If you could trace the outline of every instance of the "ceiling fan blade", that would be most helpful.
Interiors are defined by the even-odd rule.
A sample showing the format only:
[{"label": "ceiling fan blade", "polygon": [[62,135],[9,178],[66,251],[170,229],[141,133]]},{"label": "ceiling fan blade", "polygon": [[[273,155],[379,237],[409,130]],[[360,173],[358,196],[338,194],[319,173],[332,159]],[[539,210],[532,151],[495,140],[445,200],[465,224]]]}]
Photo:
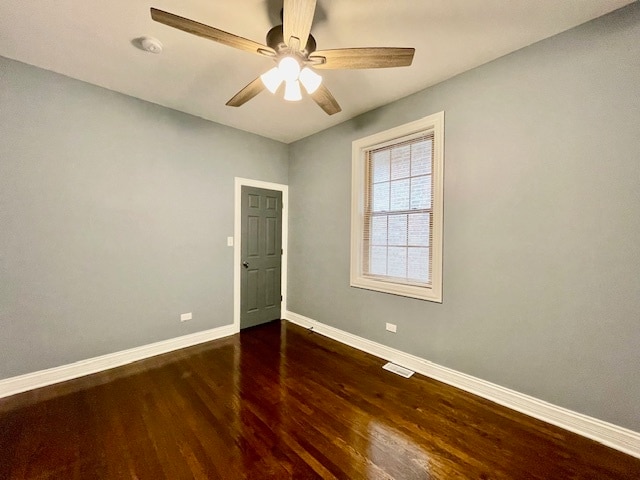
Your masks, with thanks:
[{"label": "ceiling fan blade", "polygon": [[332,115],[341,111],[341,108],[333,96],[330,92],[324,85],[320,85],[320,86],[311,96],[316,103],[329,115]]},{"label": "ceiling fan blade", "polygon": [[291,37],[296,37],[299,41],[299,48],[304,48],[308,39],[314,16],[316,4],[316,0],[284,0],[283,11],[283,32],[284,42],[289,46],[293,48],[290,44]]},{"label": "ceiling fan blade", "polygon": [[246,86],[227,102],[226,105],[229,106],[237,107],[241,106],[245,103],[253,98],[265,89],[264,83],[262,81],[260,77],[258,77]]},{"label": "ceiling fan blade", "polygon": [[253,53],[275,55],[275,52],[269,47],[253,41],[218,29],[171,13],[156,9],[157,8],[150,8],[152,20],[180,30],[205,38],[218,42],[231,47]]},{"label": "ceiling fan blade", "polygon": [[[310,61],[314,62],[313,67],[319,69],[354,69],[385,68],[407,66],[411,65],[415,50],[414,48],[373,47],[375,48],[351,48],[316,51],[309,57]],[[319,60],[321,63],[314,63]],[[321,60],[323,57],[325,61]]]}]

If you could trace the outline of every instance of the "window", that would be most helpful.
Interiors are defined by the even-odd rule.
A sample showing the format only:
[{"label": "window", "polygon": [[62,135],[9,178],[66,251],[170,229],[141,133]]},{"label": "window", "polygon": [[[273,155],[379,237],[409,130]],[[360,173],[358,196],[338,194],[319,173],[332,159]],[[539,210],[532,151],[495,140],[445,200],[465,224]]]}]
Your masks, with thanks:
[{"label": "window", "polygon": [[351,286],[438,302],[442,302],[442,244],[444,111],[417,121],[361,139],[353,141],[352,178],[352,234],[351,257]]}]

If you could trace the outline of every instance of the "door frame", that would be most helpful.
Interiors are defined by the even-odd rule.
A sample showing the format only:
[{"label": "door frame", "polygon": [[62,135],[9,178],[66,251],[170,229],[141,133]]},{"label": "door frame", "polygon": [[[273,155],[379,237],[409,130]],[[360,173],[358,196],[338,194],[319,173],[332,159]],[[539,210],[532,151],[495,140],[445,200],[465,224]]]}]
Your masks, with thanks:
[{"label": "door frame", "polygon": [[274,183],[239,177],[235,177],[234,225],[234,311],[233,326],[236,333],[240,331],[241,295],[241,249],[242,241],[241,234],[242,212],[242,187],[247,186],[260,188],[282,192],[282,248],[283,252],[281,262],[281,292],[282,296],[281,307],[281,318],[286,310],[287,302],[287,276],[288,234],[288,185]]}]

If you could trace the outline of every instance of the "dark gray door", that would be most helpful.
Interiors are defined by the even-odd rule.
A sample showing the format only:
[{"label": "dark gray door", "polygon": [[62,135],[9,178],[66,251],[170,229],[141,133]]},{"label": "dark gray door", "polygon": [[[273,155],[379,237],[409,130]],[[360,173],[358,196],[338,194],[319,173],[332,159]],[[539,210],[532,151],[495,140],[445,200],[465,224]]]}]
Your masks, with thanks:
[{"label": "dark gray door", "polygon": [[241,305],[240,328],[246,328],[280,318],[281,310],[282,206],[282,192],[252,187],[242,186],[241,269]]}]

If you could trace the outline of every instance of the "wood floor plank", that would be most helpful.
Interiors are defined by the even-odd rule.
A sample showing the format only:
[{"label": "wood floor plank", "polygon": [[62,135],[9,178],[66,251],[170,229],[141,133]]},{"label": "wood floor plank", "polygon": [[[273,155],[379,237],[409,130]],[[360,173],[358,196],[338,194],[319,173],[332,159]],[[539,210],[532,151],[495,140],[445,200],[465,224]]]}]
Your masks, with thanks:
[{"label": "wood floor plank", "polygon": [[42,389],[0,400],[0,480],[11,479],[269,479],[540,479],[640,479],[640,460],[468,393],[419,375],[405,379],[381,369],[384,361],[284,321],[253,328],[232,337],[211,342]]}]

